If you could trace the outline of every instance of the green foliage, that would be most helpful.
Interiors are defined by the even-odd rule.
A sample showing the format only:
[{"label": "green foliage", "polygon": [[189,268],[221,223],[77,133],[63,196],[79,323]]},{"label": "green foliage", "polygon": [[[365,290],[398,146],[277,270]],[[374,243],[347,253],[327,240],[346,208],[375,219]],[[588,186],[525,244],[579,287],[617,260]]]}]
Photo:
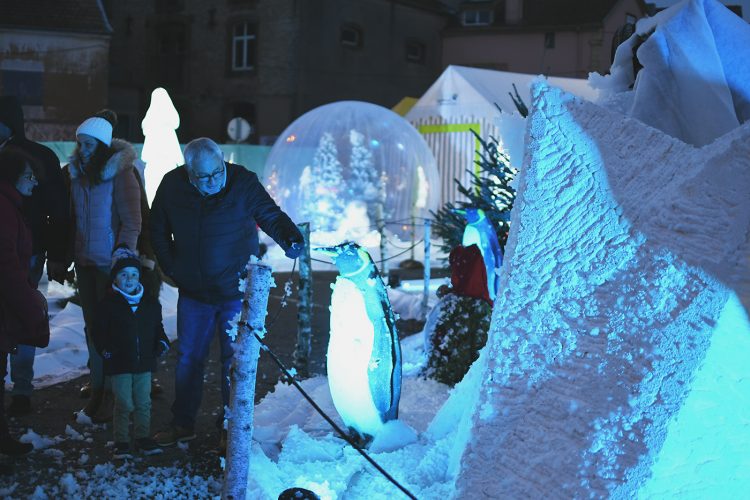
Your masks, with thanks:
[{"label": "green foliage", "polygon": [[423,372],[424,376],[452,386],[462,380],[470,367],[478,357],[478,353],[485,345],[490,324],[491,312],[491,306],[483,300],[449,293],[443,297],[439,303],[439,317],[436,323],[435,329],[428,340],[429,349],[427,363]]},{"label": "green foliage", "polygon": [[476,163],[479,167],[479,173],[470,171],[472,178],[470,187],[463,186],[458,179],[454,179],[461,194],[466,197],[466,201],[458,201],[456,205],[448,203],[432,214],[434,218],[433,231],[442,241],[440,245],[441,251],[447,255],[454,248],[460,244],[466,223],[464,217],[453,213],[453,209],[472,207],[482,209],[494,228],[503,249],[510,226],[510,214],[515,197],[515,191],[510,185],[518,171],[510,166],[507,155],[500,151],[498,141],[492,137],[486,142],[474,132],[482,147],[478,154],[480,158]]}]

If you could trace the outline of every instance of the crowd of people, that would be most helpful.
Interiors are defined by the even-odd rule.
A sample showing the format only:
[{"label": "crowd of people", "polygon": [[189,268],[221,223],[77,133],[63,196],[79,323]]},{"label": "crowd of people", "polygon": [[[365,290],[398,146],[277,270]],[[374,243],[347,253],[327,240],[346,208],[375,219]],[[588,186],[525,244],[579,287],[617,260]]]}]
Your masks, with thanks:
[{"label": "crowd of people", "polygon": [[[131,144],[112,137],[117,118],[111,110],[103,110],[84,120],[76,130],[76,148],[64,168],[53,151],[25,137],[22,108],[15,96],[0,96],[0,362],[3,375],[0,393],[0,454],[18,456],[31,452],[32,446],[11,436],[5,416],[21,416],[33,412],[33,363],[36,350],[49,343],[49,322],[46,300],[36,288],[46,267],[49,280],[64,283],[73,269],[85,325],[89,372],[88,381],[81,390],[88,400],[81,413],[95,423],[111,422],[114,441],[113,458],[126,458],[134,453],[153,454],[166,447],[195,438],[194,428],[203,390],[204,368],[213,336],[218,334],[221,351],[221,391],[223,404],[216,425],[222,428],[224,406],[229,405],[229,370],[234,352],[227,325],[241,309],[241,294],[237,285],[250,255],[259,255],[258,226],[280,245],[290,259],[299,256],[305,242],[296,225],[269,196],[255,174],[241,166],[225,162],[221,149],[212,139],[198,138],[185,145],[185,163],[164,175],[150,208],[145,196],[142,166]],[[162,324],[159,289],[163,280],[178,288],[176,362],[172,422],[154,435],[150,424],[152,377],[158,358],[171,348]],[[10,365],[11,403],[5,407],[5,378]],[[219,447],[226,447],[226,434],[222,432]],[[9,463],[0,472],[10,472]]]}]

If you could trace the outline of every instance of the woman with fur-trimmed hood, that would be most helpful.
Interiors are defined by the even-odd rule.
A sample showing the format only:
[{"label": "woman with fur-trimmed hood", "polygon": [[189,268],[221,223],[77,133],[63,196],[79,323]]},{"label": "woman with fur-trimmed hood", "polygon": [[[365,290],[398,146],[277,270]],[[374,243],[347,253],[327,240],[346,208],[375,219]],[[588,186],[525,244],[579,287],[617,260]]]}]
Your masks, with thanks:
[{"label": "woman with fur-trimmed hood", "polygon": [[96,422],[108,420],[111,416],[110,404],[102,405],[105,382],[102,359],[95,349],[91,336],[96,307],[110,286],[110,272],[113,250],[122,244],[135,252],[141,228],[141,189],[134,166],[137,157],[134,148],[127,142],[112,138],[113,128],[117,120],[115,113],[109,110],[103,110],[81,123],[76,132],[77,146],[65,170],[70,180],[71,214],[75,225],[73,256],[81,305],[85,322],[89,360],[91,395],[84,412]]}]

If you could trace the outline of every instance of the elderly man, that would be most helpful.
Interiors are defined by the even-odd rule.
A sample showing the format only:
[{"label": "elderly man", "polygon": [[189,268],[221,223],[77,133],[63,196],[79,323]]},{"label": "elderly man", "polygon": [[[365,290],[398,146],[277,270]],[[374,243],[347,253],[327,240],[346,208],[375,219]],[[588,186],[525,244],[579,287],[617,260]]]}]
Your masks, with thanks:
[{"label": "elderly man", "polygon": [[195,438],[194,426],[202,395],[204,365],[214,333],[218,331],[220,339],[222,370],[221,388],[223,405],[229,405],[229,371],[233,350],[227,333],[228,323],[240,311],[242,295],[237,286],[250,255],[258,255],[259,245],[256,223],[282,247],[289,258],[297,258],[305,241],[296,226],[268,195],[255,174],[240,166],[225,162],[219,146],[209,138],[198,138],[189,143],[184,150],[185,165],[174,169],[165,175],[155,195],[151,215],[151,230],[152,244],[162,271],[177,285],[179,292],[177,315],[178,345],[178,361],[175,372],[175,398],[172,408],[173,418],[171,427],[155,435],[158,445],[165,446]]}]

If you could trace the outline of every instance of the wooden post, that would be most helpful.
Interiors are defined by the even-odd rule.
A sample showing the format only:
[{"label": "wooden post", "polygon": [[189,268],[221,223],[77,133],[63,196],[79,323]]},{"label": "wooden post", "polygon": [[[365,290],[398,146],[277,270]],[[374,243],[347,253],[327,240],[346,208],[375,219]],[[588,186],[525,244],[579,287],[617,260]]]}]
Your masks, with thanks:
[{"label": "wooden post", "polygon": [[293,357],[295,367],[300,375],[304,377],[309,377],[309,355],[311,351],[311,340],[312,332],[311,323],[313,302],[312,295],[313,287],[311,265],[310,240],[310,222],[298,224],[304,239],[304,249],[299,258],[299,278],[298,291],[299,297],[297,318],[298,322],[297,342]]},{"label": "wooden post", "polygon": [[428,302],[431,270],[430,269],[431,236],[431,221],[426,218],[424,229],[424,286],[422,302],[422,311],[426,318],[428,311]]},{"label": "wooden post", "polygon": [[234,354],[230,376],[230,400],[228,418],[226,463],[222,495],[222,499],[245,500],[247,485],[249,473],[253,427],[255,388],[260,345],[254,334],[263,335],[270,287],[272,283],[271,267],[252,261],[247,264],[248,275],[237,334],[234,345]]}]

